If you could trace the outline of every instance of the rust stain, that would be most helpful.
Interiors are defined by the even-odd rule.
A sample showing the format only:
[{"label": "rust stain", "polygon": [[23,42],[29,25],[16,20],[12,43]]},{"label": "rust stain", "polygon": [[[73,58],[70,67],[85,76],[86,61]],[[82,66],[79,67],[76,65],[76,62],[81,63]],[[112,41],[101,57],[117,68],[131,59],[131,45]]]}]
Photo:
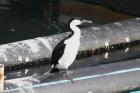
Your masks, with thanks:
[{"label": "rust stain", "polygon": [[3,80],[4,75],[2,74],[4,73],[0,73],[0,80]]},{"label": "rust stain", "polygon": [[[111,10],[106,7],[98,5],[93,4],[89,4],[71,1],[67,2],[64,0],[62,0],[61,5],[61,7],[60,11],[63,15],[76,16],[80,16],[84,17],[83,16],[88,18],[91,19],[93,18],[95,21],[95,19],[99,21],[107,21],[111,22],[114,21],[118,21],[126,19],[128,19],[132,18],[132,17],[122,13],[114,11]],[[110,1],[111,3],[111,0]]]}]

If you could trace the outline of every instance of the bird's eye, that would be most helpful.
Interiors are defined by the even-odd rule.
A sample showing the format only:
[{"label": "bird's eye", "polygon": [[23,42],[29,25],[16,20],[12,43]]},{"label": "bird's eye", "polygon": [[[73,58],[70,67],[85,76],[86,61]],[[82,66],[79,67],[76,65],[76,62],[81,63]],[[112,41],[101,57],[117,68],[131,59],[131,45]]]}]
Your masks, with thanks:
[{"label": "bird's eye", "polygon": [[81,21],[85,19],[84,18],[80,18]]}]

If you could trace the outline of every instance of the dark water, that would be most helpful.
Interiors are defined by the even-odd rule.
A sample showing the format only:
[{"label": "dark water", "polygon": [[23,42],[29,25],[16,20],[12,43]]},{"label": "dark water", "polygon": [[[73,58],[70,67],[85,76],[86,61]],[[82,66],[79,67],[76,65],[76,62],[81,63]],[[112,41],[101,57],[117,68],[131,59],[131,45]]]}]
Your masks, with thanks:
[{"label": "dark water", "polygon": [[[92,1],[93,3],[93,5],[90,4],[89,9],[88,7],[88,3],[83,4],[84,0],[79,1],[81,2],[75,1],[68,1],[71,3],[65,3],[66,1],[61,0],[61,4],[60,6],[60,2],[58,2],[50,0],[49,3],[54,7],[50,7],[50,11],[44,9],[45,4],[43,0],[11,0],[11,5],[6,7],[10,7],[10,10],[7,11],[3,10],[0,11],[0,44],[8,43],[22,40],[29,39],[41,36],[44,36],[52,34],[56,34],[56,33],[68,31],[67,28],[69,28],[67,24],[68,20],[70,20],[70,18],[77,17],[81,17],[90,19],[94,21],[94,25],[101,24],[109,23],[112,22],[127,19],[131,18],[130,17],[129,15],[124,15],[120,13],[112,13],[112,10],[104,10],[107,8],[101,8],[101,9],[94,5],[94,1],[96,4],[96,0]],[[48,30],[46,30],[46,25],[44,24],[50,24],[52,28]],[[88,9],[92,10],[93,8],[94,12],[92,13],[88,12]],[[52,21],[50,23],[46,23],[44,22],[49,22],[45,20],[50,20]],[[100,3],[105,3],[105,0],[101,0]],[[82,8],[84,9],[81,14],[80,8]],[[75,10],[73,8],[75,8],[76,11],[74,12],[73,13],[71,9]],[[123,4],[123,3],[125,0],[122,1],[118,1]],[[47,17],[46,16],[50,17],[48,19],[44,19]],[[127,4],[125,4],[124,3],[125,7],[127,7]],[[45,15],[45,10],[48,13],[46,14]],[[75,4],[79,6],[75,7]],[[59,25],[57,21],[59,20]],[[135,5],[135,3],[131,4],[134,5]],[[111,3],[115,3],[115,1]],[[130,0],[128,0],[129,3]],[[97,8],[97,10],[94,9]],[[74,7],[72,8],[69,7]],[[57,8],[57,12],[56,10]],[[53,24],[54,22],[54,26]]]}]

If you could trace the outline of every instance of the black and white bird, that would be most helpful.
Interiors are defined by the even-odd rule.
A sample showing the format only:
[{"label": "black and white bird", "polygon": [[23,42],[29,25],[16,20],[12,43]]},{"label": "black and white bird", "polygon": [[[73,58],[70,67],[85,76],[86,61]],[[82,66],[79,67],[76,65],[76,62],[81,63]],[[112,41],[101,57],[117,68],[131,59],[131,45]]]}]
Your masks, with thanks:
[{"label": "black and white bird", "polygon": [[67,77],[68,79],[68,76],[67,71],[69,67],[74,61],[78,52],[79,47],[80,45],[80,41],[81,31],[78,26],[82,24],[83,23],[92,23],[92,21],[84,20],[75,19],[71,21],[69,25],[72,32],[70,35],[58,43],[54,49],[52,53],[51,61],[52,67],[52,71],[51,69],[50,73],[54,73],[59,72],[60,69],[64,70]]}]

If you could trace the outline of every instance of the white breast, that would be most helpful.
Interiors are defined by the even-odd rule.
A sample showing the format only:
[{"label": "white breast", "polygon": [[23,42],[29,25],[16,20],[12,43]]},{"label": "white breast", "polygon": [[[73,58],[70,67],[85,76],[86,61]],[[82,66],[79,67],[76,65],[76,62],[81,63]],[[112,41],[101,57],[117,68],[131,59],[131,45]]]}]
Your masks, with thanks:
[{"label": "white breast", "polygon": [[66,69],[73,63],[76,57],[80,44],[80,36],[76,35],[74,35],[74,36],[64,42],[66,45],[64,52],[64,53],[58,62],[59,64],[59,68]]}]

